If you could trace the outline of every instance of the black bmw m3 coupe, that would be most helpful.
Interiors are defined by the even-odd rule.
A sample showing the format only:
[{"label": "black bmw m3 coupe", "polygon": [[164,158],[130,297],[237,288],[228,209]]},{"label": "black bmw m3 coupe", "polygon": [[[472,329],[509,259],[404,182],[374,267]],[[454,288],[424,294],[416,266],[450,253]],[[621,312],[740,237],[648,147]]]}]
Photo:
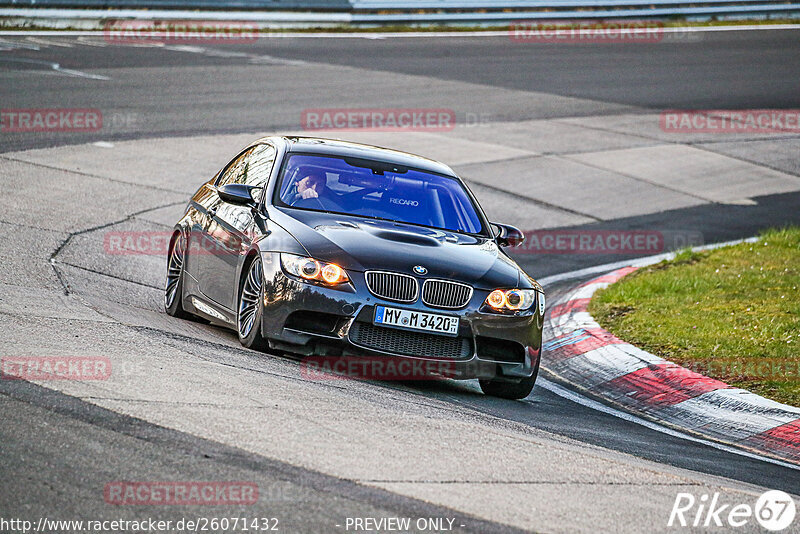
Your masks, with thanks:
[{"label": "black bmw m3 coupe", "polygon": [[195,315],[236,330],[243,345],[255,349],[288,352],[309,356],[395,358],[450,363],[453,378],[478,378],[484,393],[507,398],[525,398],[534,386],[539,366],[545,305],[542,287],[524,272],[502,249],[522,243],[523,234],[512,226],[489,222],[471,191],[449,167],[433,160],[393,150],[335,140],[299,137],[267,137],[248,146],[196,192],[175,228],[169,244],[165,297],[166,311],[177,318]]}]

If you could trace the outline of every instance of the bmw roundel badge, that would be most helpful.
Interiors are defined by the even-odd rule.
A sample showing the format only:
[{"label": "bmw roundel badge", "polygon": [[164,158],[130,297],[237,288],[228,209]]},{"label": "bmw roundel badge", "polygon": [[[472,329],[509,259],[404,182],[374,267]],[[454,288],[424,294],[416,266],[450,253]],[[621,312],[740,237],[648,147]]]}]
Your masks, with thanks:
[{"label": "bmw roundel badge", "polygon": [[413,271],[417,274],[419,275],[423,275],[427,274],[428,270],[423,266],[419,265],[413,267]]}]

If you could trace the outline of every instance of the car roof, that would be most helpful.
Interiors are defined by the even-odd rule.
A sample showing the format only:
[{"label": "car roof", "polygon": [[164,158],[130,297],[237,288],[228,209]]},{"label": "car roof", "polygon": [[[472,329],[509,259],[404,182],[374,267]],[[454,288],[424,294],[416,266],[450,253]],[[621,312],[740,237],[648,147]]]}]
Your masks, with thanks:
[{"label": "car roof", "polygon": [[282,140],[286,145],[287,152],[295,152],[354,157],[377,160],[451,176],[457,176],[450,167],[440,162],[431,159],[397,150],[341,140],[313,137],[295,136],[268,137],[263,140]]}]

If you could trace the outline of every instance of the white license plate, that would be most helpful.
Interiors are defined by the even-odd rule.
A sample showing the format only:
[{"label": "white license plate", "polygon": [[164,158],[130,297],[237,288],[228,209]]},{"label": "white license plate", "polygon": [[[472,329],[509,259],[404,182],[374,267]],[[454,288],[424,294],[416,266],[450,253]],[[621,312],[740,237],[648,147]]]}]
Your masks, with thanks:
[{"label": "white license plate", "polygon": [[411,310],[407,310],[381,306],[376,306],[374,320],[374,324],[434,333],[454,336],[458,334],[459,321],[459,317],[434,314]]}]

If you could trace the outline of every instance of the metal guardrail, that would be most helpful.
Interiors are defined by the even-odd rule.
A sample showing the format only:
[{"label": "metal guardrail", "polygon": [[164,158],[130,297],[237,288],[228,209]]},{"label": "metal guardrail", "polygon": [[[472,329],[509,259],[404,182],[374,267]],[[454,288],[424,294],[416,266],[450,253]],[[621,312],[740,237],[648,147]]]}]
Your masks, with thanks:
[{"label": "metal guardrail", "polygon": [[117,9],[193,9],[226,10],[236,9],[249,10],[258,10],[262,9],[277,10],[312,9],[329,11],[351,11],[352,3],[348,0],[0,0],[0,7],[35,8]]},{"label": "metal guardrail", "polygon": [[[668,5],[681,6],[704,4],[731,4],[737,0],[700,0],[696,1],[678,0],[490,0],[350,0],[354,10],[444,10],[489,9],[493,10],[508,9],[557,9],[570,7],[589,8],[599,8],[621,6],[664,6]],[[747,0],[745,4],[772,3],[778,3],[773,0]]]},{"label": "metal guardrail", "polygon": [[[685,17],[702,18],[735,16],[744,17],[783,16],[800,15],[800,3],[788,3],[771,0],[687,0],[0,0],[0,17],[67,19],[128,18],[161,19],[189,19],[237,20],[279,24],[346,24],[369,25],[404,24],[505,24],[521,20],[565,20],[632,19]],[[201,13],[192,10],[206,10]]]},{"label": "metal guardrail", "polygon": [[96,21],[133,19],[159,21],[225,21],[250,22],[272,26],[284,24],[299,26],[350,24],[353,16],[350,12],[342,11],[300,10],[290,11],[286,10],[276,11],[208,10],[201,11],[185,9],[178,10],[156,9],[145,10],[141,9],[77,9],[55,8],[0,8],[0,19],[6,18],[30,21],[79,21],[83,20]]},{"label": "metal guardrail", "polygon": [[787,4],[766,3],[754,5],[691,7],[678,7],[643,9],[544,11],[483,12],[432,13],[353,14],[352,19],[353,23],[398,23],[505,23],[522,20],[608,19],[621,18],[645,19],[650,18],[667,18],[679,16],[701,17],[743,15],[758,15],[800,13],[800,4]]}]

